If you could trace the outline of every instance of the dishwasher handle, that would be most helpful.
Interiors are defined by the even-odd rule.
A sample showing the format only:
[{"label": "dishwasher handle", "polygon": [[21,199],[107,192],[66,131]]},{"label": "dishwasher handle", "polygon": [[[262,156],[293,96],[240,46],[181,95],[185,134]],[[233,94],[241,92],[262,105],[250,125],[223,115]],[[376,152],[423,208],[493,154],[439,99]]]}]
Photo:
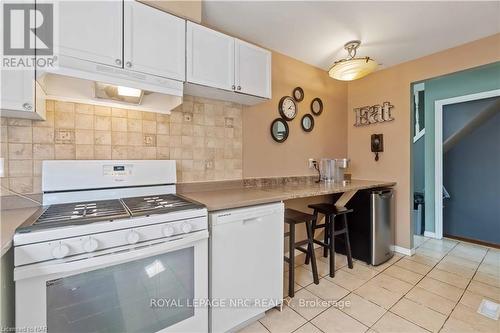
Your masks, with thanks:
[{"label": "dishwasher handle", "polygon": [[234,222],[242,222],[240,221],[249,222],[253,221],[255,222],[259,219],[261,220],[266,217],[272,215],[278,214],[282,214],[284,210],[283,206],[282,204],[276,205],[264,207],[260,207],[241,209],[237,209],[224,212],[216,213],[211,216],[211,223],[213,226],[218,225]]}]

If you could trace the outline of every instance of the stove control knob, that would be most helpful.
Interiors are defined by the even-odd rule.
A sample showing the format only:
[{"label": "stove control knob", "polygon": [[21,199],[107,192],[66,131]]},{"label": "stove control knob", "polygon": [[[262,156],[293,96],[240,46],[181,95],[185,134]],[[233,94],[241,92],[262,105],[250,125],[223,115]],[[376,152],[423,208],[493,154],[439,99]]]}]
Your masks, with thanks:
[{"label": "stove control knob", "polygon": [[165,226],[163,229],[163,233],[165,237],[169,237],[173,235],[175,233],[175,229],[171,226]]},{"label": "stove control knob", "polygon": [[192,231],[192,226],[191,224],[186,222],[187,223],[183,223],[181,227],[183,232],[184,233],[188,233]]},{"label": "stove control knob", "polygon": [[132,244],[136,244],[139,240],[140,236],[136,231],[130,231],[127,235],[127,242],[132,245]]},{"label": "stove control knob", "polygon": [[61,259],[65,257],[69,254],[69,248],[68,246],[61,243],[59,243],[59,244],[52,248],[52,256],[56,259]]},{"label": "stove control knob", "polygon": [[84,241],[83,245],[83,249],[87,252],[91,252],[95,251],[98,247],[98,243],[97,240],[91,237],[88,238],[88,239]]}]

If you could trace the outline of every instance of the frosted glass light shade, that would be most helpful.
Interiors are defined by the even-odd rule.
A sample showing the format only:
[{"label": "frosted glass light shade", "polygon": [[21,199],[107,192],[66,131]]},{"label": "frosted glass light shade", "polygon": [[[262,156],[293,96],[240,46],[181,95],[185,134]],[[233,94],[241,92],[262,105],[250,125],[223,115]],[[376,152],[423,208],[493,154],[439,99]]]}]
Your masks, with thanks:
[{"label": "frosted glass light shade", "polygon": [[358,79],[363,77],[375,71],[378,65],[375,61],[367,57],[368,58],[356,58],[341,60],[335,63],[329,71],[329,76],[335,79],[345,81],[349,81]]}]

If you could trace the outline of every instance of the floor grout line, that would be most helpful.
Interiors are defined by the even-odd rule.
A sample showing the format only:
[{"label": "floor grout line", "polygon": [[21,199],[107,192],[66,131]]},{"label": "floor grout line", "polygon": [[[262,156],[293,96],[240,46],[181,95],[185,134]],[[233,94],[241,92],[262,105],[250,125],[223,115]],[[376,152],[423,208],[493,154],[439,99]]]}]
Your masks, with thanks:
[{"label": "floor grout line", "polygon": [[[476,274],[479,267],[482,263],[486,257],[486,256],[489,251],[489,248],[484,255],[481,261],[477,267],[473,275],[469,281],[463,292],[460,297],[458,301],[455,305],[450,313],[447,317],[440,329],[439,331],[441,331],[444,327],[444,326],[449,319],[456,308],[458,304],[459,304],[473,279]],[[460,321],[462,320],[458,319],[456,319]],[[468,323],[463,322],[466,324]]]},{"label": "floor grout line", "polygon": [[[376,274],[365,281],[361,285],[354,289],[350,290],[338,284],[333,280],[327,279],[328,274],[319,278],[325,280],[341,288],[348,290],[349,293],[335,301],[336,303],[354,295],[384,310],[383,315],[378,318],[373,324],[369,326],[333,305],[326,307],[310,319],[306,318],[293,308],[288,306],[291,310],[306,322],[302,324],[291,332],[295,332],[309,323],[321,332],[325,332],[311,322],[332,308],[334,308],[361,324],[369,330],[377,331],[373,328],[388,312],[426,331],[430,330],[408,319],[403,317],[392,311],[395,306],[413,290],[414,290],[421,281],[426,277],[456,288],[462,289],[459,300],[454,301],[430,291],[427,291],[444,299],[455,302],[453,308],[446,317],[438,331],[442,331],[445,325],[448,321],[468,289],[474,278],[477,274],[481,265],[485,264],[485,260],[488,254],[493,249],[486,247],[481,247],[487,249],[479,263],[460,256],[453,255],[452,252],[461,244],[469,245],[469,243],[455,240],[448,240],[455,243],[446,251],[424,247],[422,246],[433,239],[427,239],[419,245],[416,249],[423,248],[428,251],[444,254],[439,259],[421,254],[420,255],[436,261],[433,265],[426,264],[416,261],[414,262],[431,268],[426,273],[421,274],[397,265],[396,264],[404,258],[411,258],[411,256],[402,255],[395,261],[380,271],[371,267],[359,266],[376,272]],[[374,302],[354,292],[364,286],[394,265],[401,269],[405,270],[412,273],[422,275],[420,279],[414,283],[412,283],[386,273],[390,277],[412,285],[412,287],[407,291],[391,306],[387,309]],[[461,288],[446,282],[428,276],[448,256],[470,261],[477,264],[474,270],[474,274],[469,278],[456,273],[443,270],[444,272],[469,279],[466,287]],[[306,289],[314,283],[310,283],[305,286],[301,286],[296,292],[304,289],[318,299],[325,300],[325,299]],[[438,314],[444,315],[444,314],[416,301],[410,300]],[[269,332],[273,332],[259,320],[260,324]],[[363,281],[364,279],[348,271],[346,272]],[[336,269],[336,272],[342,269],[347,266],[343,266]],[[304,266],[302,267],[307,270],[305,263],[296,267]],[[382,286],[378,287],[393,292]],[[470,325],[466,322],[463,322],[464,325]],[[363,264],[360,260],[358,263]]]}]

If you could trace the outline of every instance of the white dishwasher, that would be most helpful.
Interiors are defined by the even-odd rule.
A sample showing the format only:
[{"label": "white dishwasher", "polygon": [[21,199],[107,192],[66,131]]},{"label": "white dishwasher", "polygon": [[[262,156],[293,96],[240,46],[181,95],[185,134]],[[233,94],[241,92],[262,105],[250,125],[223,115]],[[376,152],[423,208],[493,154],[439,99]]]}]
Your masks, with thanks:
[{"label": "white dishwasher", "polygon": [[212,303],[210,309],[210,327],[212,333],[232,332],[261,317],[265,311],[281,303],[283,298],[284,207],[283,203],[268,204],[214,212],[209,215],[211,232],[210,245],[210,285],[209,294]]}]

